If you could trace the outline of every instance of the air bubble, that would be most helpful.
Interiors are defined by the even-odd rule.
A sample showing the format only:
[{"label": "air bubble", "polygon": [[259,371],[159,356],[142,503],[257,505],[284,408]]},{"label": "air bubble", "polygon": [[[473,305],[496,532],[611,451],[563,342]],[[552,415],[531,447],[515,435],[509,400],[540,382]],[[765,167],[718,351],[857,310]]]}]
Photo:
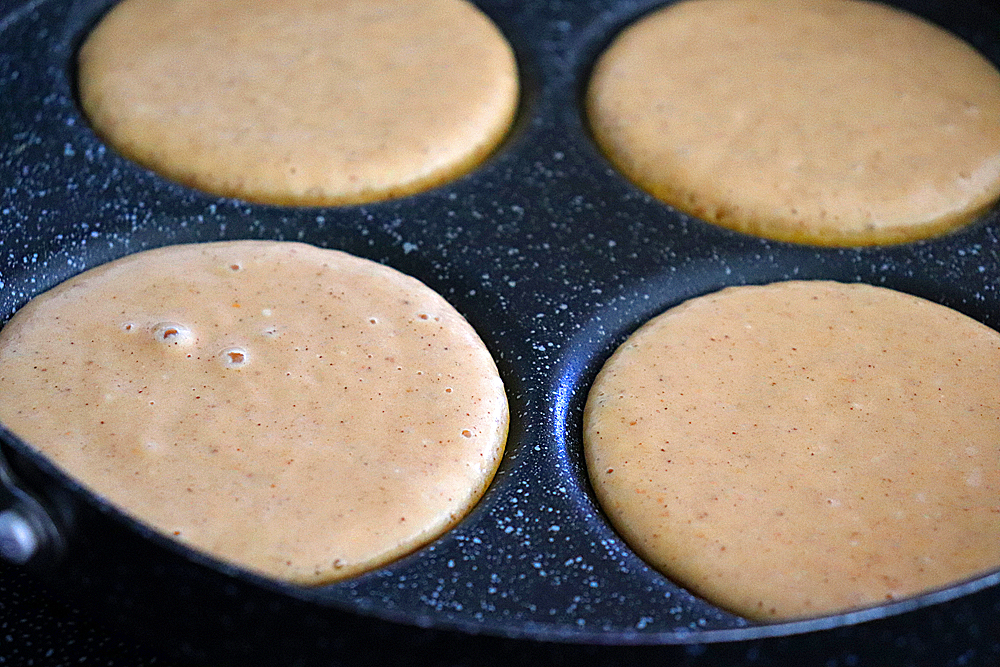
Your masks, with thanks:
[{"label": "air bubble", "polygon": [[220,358],[224,366],[228,368],[240,368],[248,363],[248,356],[245,349],[238,347],[232,347],[222,351]]},{"label": "air bubble", "polygon": [[193,342],[194,337],[191,331],[185,326],[179,323],[167,322],[163,322],[155,326],[153,330],[153,337],[158,342],[169,345],[187,345]]},{"label": "air bubble", "polygon": [[473,434],[470,430],[466,429],[461,432],[461,435],[466,438],[471,438]]},{"label": "air bubble", "polygon": [[135,324],[131,322],[126,322],[121,325],[122,331],[127,332],[134,332],[137,328]]}]

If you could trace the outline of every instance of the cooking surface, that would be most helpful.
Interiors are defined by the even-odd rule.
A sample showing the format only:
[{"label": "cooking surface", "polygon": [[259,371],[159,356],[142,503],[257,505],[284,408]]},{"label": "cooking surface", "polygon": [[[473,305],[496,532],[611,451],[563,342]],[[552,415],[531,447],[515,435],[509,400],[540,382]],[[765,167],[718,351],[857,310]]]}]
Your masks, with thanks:
[{"label": "cooking surface", "polygon": [[[253,655],[253,632],[238,633],[240,623],[263,615],[283,619],[275,627],[322,634],[316,645],[341,642],[350,654],[353,632],[396,637],[394,625],[367,620],[369,616],[437,628],[407,633],[408,641],[445,650],[444,664],[466,660],[499,664],[523,654],[597,663],[627,651],[681,662],[780,664],[791,655],[815,657],[817,664],[864,664],[866,657],[896,651],[900,660],[988,664],[1000,655],[998,574],[956,589],[883,608],[801,624],[756,626],[698,600],[644,565],[608,527],[591,496],[580,451],[580,417],[587,388],[605,358],[640,322],[689,297],[737,284],[816,278],[870,282],[906,291],[948,305],[996,328],[1000,311],[997,210],[961,232],[938,240],[884,248],[820,249],[770,242],[729,232],[677,213],[639,191],[614,172],[590,141],[579,113],[579,96],[590,63],[616,29],[655,4],[650,2],[483,2],[515,47],[522,69],[524,99],[519,119],[507,143],[480,169],[453,184],[405,199],[366,206],[320,209],[272,207],[213,197],[171,183],[119,157],[94,136],[73,101],[72,53],[107,0],[42,1],[18,4],[0,0],[0,145],[0,318],[5,318],[31,296],[84,269],[132,251],[166,244],[236,238],[299,240],[379,260],[426,282],[465,314],[496,357],[513,409],[508,453],[492,488],[470,517],[438,542],[399,563],[343,584],[303,592],[232,572],[145,532],[91,498],[79,507],[71,563],[47,580],[68,586],[71,595],[93,598],[104,590],[113,602],[110,626],[149,616],[153,634],[215,622],[242,638],[233,646]],[[47,602],[33,576],[2,566],[0,620],[0,656],[57,647],[98,651],[107,664],[132,664],[156,655],[99,629],[84,631],[90,617]],[[941,1],[907,5],[941,21],[1000,63],[1000,14],[990,5]],[[448,632],[454,628],[495,636],[576,642],[669,643],[677,646],[623,649],[541,645]],[[21,462],[80,501],[81,491],[28,453]],[[226,608],[184,615],[205,605],[199,595],[215,597]],[[358,659],[385,659],[389,648],[375,647]],[[100,573],[108,559],[118,559],[113,570]]]}]

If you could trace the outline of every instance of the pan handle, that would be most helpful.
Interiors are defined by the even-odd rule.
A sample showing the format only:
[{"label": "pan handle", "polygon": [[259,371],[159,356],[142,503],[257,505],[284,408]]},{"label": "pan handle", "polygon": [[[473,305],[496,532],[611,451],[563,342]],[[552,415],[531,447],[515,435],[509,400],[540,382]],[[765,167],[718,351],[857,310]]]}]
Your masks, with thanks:
[{"label": "pan handle", "polygon": [[37,565],[54,562],[62,553],[63,539],[54,519],[43,503],[20,483],[0,448],[0,558],[17,565]]}]

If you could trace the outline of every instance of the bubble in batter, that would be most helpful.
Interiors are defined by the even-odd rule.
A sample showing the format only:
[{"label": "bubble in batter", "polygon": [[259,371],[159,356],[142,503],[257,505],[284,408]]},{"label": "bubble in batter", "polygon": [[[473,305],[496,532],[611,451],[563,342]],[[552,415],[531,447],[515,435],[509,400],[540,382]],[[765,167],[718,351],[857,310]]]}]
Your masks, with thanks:
[{"label": "bubble in batter", "polygon": [[[186,346],[194,343],[194,336],[190,329],[183,324],[172,322],[163,322],[156,325],[153,330],[153,337],[156,341],[167,345],[182,346]],[[127,328],[132,325],[126,325]]]},{"label": "bubble in batter", "polygon": [[220,358],[226,368],[240,368],[247,364],[249,360],[247,350],[241,347],[231,347],[224,350],[220,354]]}]

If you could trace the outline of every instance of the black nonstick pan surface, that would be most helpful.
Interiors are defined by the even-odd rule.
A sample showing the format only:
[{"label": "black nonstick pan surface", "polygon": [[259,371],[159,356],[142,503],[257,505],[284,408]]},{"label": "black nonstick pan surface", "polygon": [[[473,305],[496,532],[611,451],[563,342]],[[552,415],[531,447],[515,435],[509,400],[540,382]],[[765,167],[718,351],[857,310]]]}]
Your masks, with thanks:
[{"label": "black nonstick pan surface", "polygon": [[[471,322],[496,357],[513,412],[507,454],[485,499],[457,528],[426,548],[385,568],[336,585],[307,590],[262,579],[191,552],[149,531],[91,495],[2,428],[3,451],[20,485],[32,494],[53,522],[50,544],[22,570],[4,565],[0,575],[13,586],[26,575],[97,620],[98,632],[129,633],[163,660],[210,664],[505,664],[513,662],[616,664],[638,659],[665,664],[873,664],[986,665],[1000,662],[1000,572],[874,609],[795,623],[755,624],[704,603],[643,564],[606,523],[590,491],[581,454],[581,414],[587,390],[603,361],[641,322],[686,299],[730,285],[813,278],[868,282],[923,296],[1000,328],[1000,216],[996,208],[964,230],[939,239],[887,247],[826,249],[767,241],[710,226],[652,199],[616,173],[589,138],[579,101],[591,64],[616,31],[658,4],[653,2],[488,0],[478,3],[503,29],[519,57],[524,95],[516,126],[496,154],[471,174],[430,192],[379,204],[334,208],[274,207],[207,195],[168,181],[119,156],[94,134],[75,102],[73,58],[82,37],[111,3],[107,0],[0,1],[0,317],[4,320],[34,295],[79,272],[125,254],[168,244],[246,238],[302,241],[367,257],[419,278],[451,301]],[[897,3],[948,28],[1000,64],[1000,9],[987,1],[912,0]],[[17,620],[17,605],[0,601],[0,623],[13,628]],[[121,650],[111,639],[97,653]]]}]

